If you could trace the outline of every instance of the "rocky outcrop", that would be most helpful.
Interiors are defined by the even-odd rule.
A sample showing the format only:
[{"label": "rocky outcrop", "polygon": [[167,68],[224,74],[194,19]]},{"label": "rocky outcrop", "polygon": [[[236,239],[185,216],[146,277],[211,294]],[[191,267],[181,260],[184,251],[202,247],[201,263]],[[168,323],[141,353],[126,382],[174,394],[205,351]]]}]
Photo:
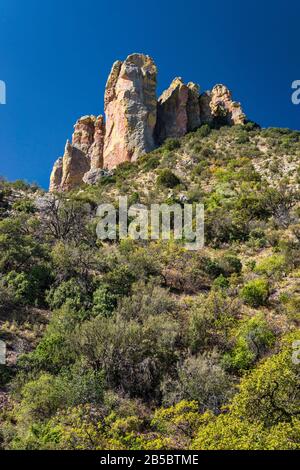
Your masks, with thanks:
[{"label": "rocky outcrop", "polygon": [[90,161],[90,165],[91,169],[98,169],[103,167],[103,155],[105,131],[105,125],[103,115],[97,117],[93,116],[85,116],[81,118],[76,122],[72,139],[72,145],[80,150],[87,155]]},{"label": "rocky outcrop", "polygon": [[93,142],[88,152],[89,157],[90,161],[90,166],[92,170],[99,169],[103,168],[103,154],[104,150],[105,128],[104,117],[101,115],[94,119],[94,129]]},{"label": "rocky outcrop", "polygon": [[67,143],[64,156],[55,162],[50,181],[50,192],[70,190],[84,182],[88,184],[96,184],[105,174],[105,169],[112,170],[121,163],[136,161],[141,155],[149,152],[161,144],[168,138],[178,138],[206,123],[214,126],[244,124],[246,119],[240,104],[234,101],[228,88],[223,85],[216,85],[212,90],[200,95],[199,86],[194,83],[185,84],[181,78],[175,78],[169,88],[156,100],[157,69],[153,61],[149,56],[141,54],[131,54],[124,62],[118,61],[114,63],[106,85],[104,104],[106,116],[106,123],[103,116],[84,116],[76,122],[71,142]]},{"label": "rocky outcrop", "polygon": [[201,121],[207,123],[214,123],[218,125],[236,125],[245,123],[246,117],[242,110],[240,103],[233,101],[231,93],[227,87],[223,85],[216,85],[211,92],[207,92],[202,95],[200,99]]},{"label": "rocky outcrop", "polygon": [[53,167],[52,172],[50,178],[50,184],[49,191],[52,192],[59,192],[61,188],[62,179],[63,171],[63,159],[61,156],[55,163]]},{"label": "rocky outcrop", "polygon": [[188,132],[194,130],[199,127],[201,123],[200,116],[200,104],[199,99],[200,97],[199,88],[195,83],[184,84],[181,78],[175,78],[168,89],[162,94],[158,101],[158,114],[155,134],[157,143],[162,144],[166,138],[178,138],[183,136]]},{"label": "rocky outcrop", "polygon": [[83,152],[87,154],[94,140],[95,126],[95,116],[82,116],[76,123],[74,127],[74,132],[72,138],[72,145],[83,151]]},{"label": "rocky outcrop", "polygon": [[201,123],[200,100],[200,88],[196,83],[190,82],[187,86],[189,92],[187,106],[187,114],[188,120],[187,131],[190,132],[200,127]]},{"label": "rocky outcrop", "polygon": [[105,94],[106,132],[104,151],[104,166],[108,168],[114,168],[119,164],[126,161],[135,161],[141,154],[149,152],[155,148],[154,135],[154,130],[156,122],[157,105],[156,100],[156,89],[157,69],[152,59],[148,56],[140,54],[132,54],[123,63],[119,61],[114,64],[107,82]]},{"label": "rocky outcrop", "polygon": [[103,154],[105,131],[104,116],[84,116],[77,121],[75,125],[71,144],[68,140],[65,149],[64,156],[55,163],[50,179],[50,192],[54,192],[67,191],[81,184],[85,174],[92,170],[97,170],[103,168]]},{"label": "rocky outcrop", "polygon": [[83,180],[84,184],[92,185],[96,184],[100,181],[105,177],[108,177],[113,175],[113,171],[111,171],[104,169],[92,169],[84,175]]},{"label": "rocky outcrop", "polygon": [[188,120],[187,115],[187,105],[189,94],[188,87],[183,82],[181,78],[175,78],[168,89],[162,94],[158,101],[158,109],[156,129],[155,134],[157,143],[162,144],[166,138],[175,138],[183,136],[187,133]]},{"label": "rocky outcrop", "polygon": [[60,189],[62,191],[68,191],[81,184],[84,176],[90,169],[90,164],[89,159],[86,153],[85,153],[77,147],[73,146],[68,140],[67,142],[63,159],[63,171],[61,184]]}]

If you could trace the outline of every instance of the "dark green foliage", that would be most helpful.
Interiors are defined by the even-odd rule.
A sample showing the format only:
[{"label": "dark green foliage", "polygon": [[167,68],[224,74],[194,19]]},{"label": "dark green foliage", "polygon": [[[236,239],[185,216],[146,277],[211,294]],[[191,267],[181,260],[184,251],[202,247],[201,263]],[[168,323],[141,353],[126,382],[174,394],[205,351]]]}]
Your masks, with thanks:
[{"label": "dark green foliage", "polygon": [[64,304],[68,304],[72,309],[77,310],[84,309],[88,304],[90,300],[86,291],[84,287],[76,279],[72,278],[73,279],[60,283],[57,287],[53,286],[48,293],[47,297],[47,301],[51,309],[54,310],[61,308]]},{"label": "dark green foliage", "polygon": [[4,282],[13,293],[17,302],[21,302],[25,304],[40,306],[43,306],[45,302],[45,292],[52,280],[52,274],[50,268],[46,265],[35,265],[28,273],[22,272],[10,271],[4,278]]},{"label": "dark green foliage", "polygon": [[165,170],[161,170],[157,179],[157,184],[161,186],[163,186],[167,188],[173,188],[179,185],[180,184],[180,180],[172,171],[168,169],[163,169]]},{"label": "dark green foliage", "polygon": [[112,293],[108,285],[103,284],[93,293],[93,306],[92,310],[94,317],[99,315],[107,317],[112,315],[113,312],[117,305],[117,295]]},{"label": "dark green foliage", "polygon": [[163,145],[163,148],[169,151],[171,151],[179,149],[181,147],[181,143],[179,139],[172,139],[170,138],[166,140]]},{"label": "dark green foliage", "polygon": [[158,155],[155,155],[148,157],[145,161],[143,165],[143,169],[146,171],[150,171],[155,169],[159,166],[160,162],[160,158]]},{"label": "dark green foliage", "polygon": [[22,199],[23,200],[16,201],[13,205],[13,209],[18,212],[24,212],[28,214],[33,214],[36,210],[34,203],[30,200]]},{"label": "dark green foliage", "polygon": [[211,134],[211,129],[209,125],[205,124],[204,123],[196,132],[197,136],[201,137],[202,138],[209,136],[210,132]]}]

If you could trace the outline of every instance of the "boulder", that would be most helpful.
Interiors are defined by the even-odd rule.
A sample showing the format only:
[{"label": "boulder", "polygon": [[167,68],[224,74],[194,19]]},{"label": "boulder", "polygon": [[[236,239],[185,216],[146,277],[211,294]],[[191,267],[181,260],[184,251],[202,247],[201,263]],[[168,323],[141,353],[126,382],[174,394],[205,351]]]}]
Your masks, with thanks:
[{"label": "boulder", "polygon": [[113,174],[113,172],[105,169],[91,169],[85,174],[83,178],[83,182],[89,185],[93,185],[98,183],[101,179],[105,177],[112,176]]}]

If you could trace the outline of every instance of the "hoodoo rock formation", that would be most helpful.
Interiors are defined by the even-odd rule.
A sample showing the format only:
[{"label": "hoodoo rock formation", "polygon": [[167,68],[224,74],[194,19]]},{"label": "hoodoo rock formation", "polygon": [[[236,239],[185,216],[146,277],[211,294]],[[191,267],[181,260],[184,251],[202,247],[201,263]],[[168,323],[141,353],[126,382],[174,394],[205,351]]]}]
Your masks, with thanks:
[{"label": "hoodoo rock formation", "polygon": [[50,192],[68,191],[81,184],[85,175],[90,171],[103,168],[103,154],[105,130],[105,126],[103,116],[84,116],[77,121],[74,127],[74,131],[71,143],[67,140],[64,156],[58,159],[54,165],[50,180]]},{"label": "hoodoo rock formation", "polygon": [[50,192],[68,191],[83,183],[94,184],[111,170],[122,163],[136,161],[141,155],[151,151],[160,145],[168,138],[178,138],[206,123],[212,125],[231,125],[244,124],[246,119],[240,104],[233,101],[230,91],[223,85],[217,85],[210,91],[200,94],[199,86],[193,83],[185,84],[181,78],[175,78],[170,86],[157,101],[156,89],[157,81],[157,69],[151,57],[141,54],[132,54],[123,62],[117,61],[113,66],[106,85],[104,104],[106,119],[101,116],[84,116],[76,122],[71,144],[68,140],[65,150],[64,156],[58,159],[54,165],[50,180]]},{"label": "hoodoo rock formation", "polygon": [[113,168],[125,161],[135,161],[141,154],[149,152],[155,148],[154,133],[157,111],[156,89],[157,69],[152,59],[148,56],[137,54],[132,54],[123,63],[119,61],[114,64],[106,86],[105,97],[106,129],[106,135],[104,153],[104,157],[105,165],[109,168]]}]

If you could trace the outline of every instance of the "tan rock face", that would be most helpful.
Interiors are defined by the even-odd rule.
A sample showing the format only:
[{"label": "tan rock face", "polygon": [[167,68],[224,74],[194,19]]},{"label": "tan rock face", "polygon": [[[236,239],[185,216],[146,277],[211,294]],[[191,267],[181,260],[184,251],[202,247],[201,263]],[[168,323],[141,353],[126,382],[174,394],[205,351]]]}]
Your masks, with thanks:
[{"label": "tan rock face", "polygon": [[72,138],[72,145],[83,151],[83,152],[87,154],[94,140],[95,126],[95,116],[84,116],[77,121],[74,127],[74,132]]},{"label": "tan rock face", "polygon": [[91,170],[95,170],[103,168],[103,154],[105,131],[105,125],[103,116],[84,116],[77,121],[74,127],[74,132],[72,138],[72,144],[68,141],[65,148],[64,156],[55,163],[50,180],[50,186],[49,191],[54,192],[67,191],[81,184],[83,180],[84,175]]},{"label": "tan rock face", "polygon": [[60,191],[61,187],[62,178],[63,172],[63,158],[59,158],[55,163],[50,177],[50,186],[49,191],[52,192],[56,192]]},{"label": "tan rock face", "polygon": [[245,123],[246,117],[242,110],[240,103],[233,102],[231,93],[225,85],[216,85],[211,92],[208,92],[202,95],[200,100],[201,116],[203,122],[214,122],[218,124],[236,125]]},{"label": "tan rock face", "polygon": [[105,125],[103,116],[97,116],[99,117],[91,116],[84,116],[77,121],[74,127],[74,133],[72,139],[72,145],[80,150],[84,153],[89,156],[91,163],[91,169],[98,169],[103,167],[103,155],[105,132]]},{"label": "tan rock face", "polygon": [[140,54],[132,54],[123,63],[119,61],[115,63],[108,79],[105,94],[106,132],[104,151],[104,166],[110,169],[125,161],[135,161],[141,154],[149,152],[154,149],[155,145],[154,140],[154,130],[156,122],[157,107],[156,98],[156,91],[157,69],[152,59],[148,56]]},{"label": "tan rock face", "polygon": [[103,169],[103,155],[104,149],[105,129],[105,125],[103,116],[98,116],[94,122],[94,129],[93,142],[89,149],[88,153],[90,160],[90,165],[92,170],[99,169]]},{"label": "tan rock face", "polygon": [[63,168],[61,185],[60,190],[63,191],[68,191],[78,186],[82,183],[84,175],[89,171],[90,167],[90,162],[88,157],[83,151],[76,147],[72,146],[69,140],[66,145],[63,160]]}]

